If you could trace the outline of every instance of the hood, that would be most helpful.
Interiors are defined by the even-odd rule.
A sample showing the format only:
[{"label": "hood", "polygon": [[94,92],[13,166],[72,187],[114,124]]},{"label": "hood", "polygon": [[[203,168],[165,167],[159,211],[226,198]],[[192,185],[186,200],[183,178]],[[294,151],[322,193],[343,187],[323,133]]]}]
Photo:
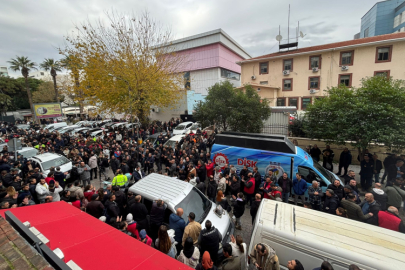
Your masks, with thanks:
[{"label": "hood", "polygon": [[178,222],[180,220],[184,220],[182,218],[175,214],[171,215],[170,215],[169,219],[173,221],[174,222]]},{"label": "hood", "polygon": [[225,210],[224,213],[220,218],[216,213],[215,215],[214,211],[217,205],[214,203],[212,203],[211,209],[210,211],[204,220],[201,224],[202,228],[205,228],[205,223],[208,219],[212,222],[213,228],[215,225],[215,227],[221,234],[224,240],[230,237],[227,233],[229,232],[229,226],[231,226],[231,221],[227,212]]},{"label": "hood", "polygon": [[381,189],[373,188],[373,190],[376,194],[381,195],[385,194],[383,193],[385,192]]}]

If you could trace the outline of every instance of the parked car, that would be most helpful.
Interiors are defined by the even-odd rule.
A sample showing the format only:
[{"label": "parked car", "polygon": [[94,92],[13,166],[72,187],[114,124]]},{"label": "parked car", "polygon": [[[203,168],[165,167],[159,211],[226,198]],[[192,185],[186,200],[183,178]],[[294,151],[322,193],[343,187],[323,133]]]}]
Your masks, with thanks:
[{"label": "parked car", "polygon": [[19,129],[27,130],[30,129],[30,125],[24,124],[19,124],[15,126]]},{"label": "parked car", "polygon": [[[49,172],[51,167],[58,167],[58,165],[61,169],[61,172],[65,173],[66,172],[70,172],[72,169],[72,162],[68,159],[65,156],[53,153],[45,153],[43,154],[37,155],[28,159],[29,160],[30,160],[40,167],[43,176],[45,177],[47,176]],[[66,179],[70,178],[70,177],[69,173],[66,177]]]},{"label": "parked car", "polygon": [[180,142],[181,139],[184,138],[185,135],[176,135],[172,137],[169,140],[164,143],[164,146],[173,148],[174,149],[176,145],[177,142]]},{"label": "parked car", "polygon": [[201,124],[196,122],[197,123],[193,123],[191,127],[188,129],[187,134],[194,133],[192,134],[196,134],[197,133],[197,129],[199,129],[201,132],[202,127],[201,129]]},{"label": "parked car", "polygon": [[181,123],[177,126],[175,127],[173,131],[173,135],[176,135],[187,134],[188,131],[193,124],[193,122],[184,122],[182,123]]}]

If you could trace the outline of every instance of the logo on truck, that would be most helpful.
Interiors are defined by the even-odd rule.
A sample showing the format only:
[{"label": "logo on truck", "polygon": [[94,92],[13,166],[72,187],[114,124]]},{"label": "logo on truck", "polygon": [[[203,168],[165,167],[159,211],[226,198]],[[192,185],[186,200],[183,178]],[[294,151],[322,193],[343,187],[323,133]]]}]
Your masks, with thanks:
[{"label": "logo on truck", "polygon": [[213,160],[214,164],[218,165],[221,169],[224,169],[225,165],[225,164],[229,164],[229,160],[228,160],[227,156],[221,153],[218,153],[214,155]]},{"label": "logo on truck", "polygon": [[256,167],[257,163],[257,161],[249,160],[246,158],[242,159],[238,158],[237,160],[237,164],[242,166],[253,167],[251,168]]}]

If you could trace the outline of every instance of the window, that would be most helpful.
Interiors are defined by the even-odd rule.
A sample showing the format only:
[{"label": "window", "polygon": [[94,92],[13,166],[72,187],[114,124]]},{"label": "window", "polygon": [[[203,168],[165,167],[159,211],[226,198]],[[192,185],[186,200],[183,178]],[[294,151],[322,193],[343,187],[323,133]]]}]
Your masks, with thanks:
[{"label": "window", "polygon": [[367,37],[369,37],[369,28],[366,28],[364,31],[364,38]]},{"label": "window", "polygon": [[268,85],[268,81],[260,81],[260,85]]},{"label": "window", "polygon": [[43,77],[44,73],[45,72],[40,72],[40,76],[41,74]]},{"label": "window", "polygon": [[283,86],[282,91],[292,91],[293,89],[293,79],[283,79]]},{"label": "window", "polygon": [[308,88],[309,89],[320,89],[320,77],[318,76],[316,77],[309,77]]},{"label": "window", "polygon": [[309,59],[309,69],[311,70],[313,68],[319,68],[320,70],[321,66],[321,55],[318,55],[314,56],[310,56]]},{"label": "window", "polygon": [[390,70],[383,70],[379,71],[375,71],[374,73],[374,76],[384,76],[388,78],[390,77]]},{"label": "window", "polygon": [[221,68],[221,77],[230,79],[239,80],[240,80],[240,74],[224,69]]},{"label": "window", "polygon": [[292,71],[293,69],[293,59],[286,59],[284,60],[283,61],[283,70],[288,70]]},{"label": "window", "polygon": [[351,87],[352,85],[352,74],[344,74],[342,75],[343,74],[339,75],[339,85],[342,84],[343,84],[348,87]]},{"label": "window", "polygon": [[262,62],[264,63],[260,63],[260,74],[268,74],[268,62]]},{"label": "window", "polygon": [[304,110],[308,107],[308,105],[312,103],[312,98],[310,97],[303,97],[302,100],[301,105],[301,109]]},{"label": "window", "polygon": [[289,98],[289,106],[295,106],[298,110],[298,98]]},{"label": "window", "polygon": [[184,76],[184,85],[185,89],[189,90],[191,88],[190,79],[190,72],[185,72],[183,78]]},{"label": "window", "polygon": [[354,51],[349,51],[345,52],[341,52],[340,55],[340,66],[342,66],[353,65],[354,53]]},{"label": "window", "polygon": [[390,62],[391,60],[392,50],[392,46],[387,46],[385,47],[377,47],[376,50],[376,57],[375,61],[376,63],[383,62]]},{"label": "window", "polygon": [[286,99],[284,98],[277,98],[277,106],[285,106],[285,103]]}]

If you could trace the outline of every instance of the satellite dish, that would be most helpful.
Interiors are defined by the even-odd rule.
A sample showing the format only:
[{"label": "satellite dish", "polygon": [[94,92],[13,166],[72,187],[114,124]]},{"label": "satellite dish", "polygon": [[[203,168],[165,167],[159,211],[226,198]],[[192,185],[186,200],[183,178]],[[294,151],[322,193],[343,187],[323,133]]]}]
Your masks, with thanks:
[{"label": "satellite dish", "polygon": [[301,30],[300,33],[300,37],[303,38],[305,36]]},{"label": "satellite dish", "polygon": [[277,35],[276,38],[277,41],[281,41],[282,40],[282,36],[281,35]]}]

